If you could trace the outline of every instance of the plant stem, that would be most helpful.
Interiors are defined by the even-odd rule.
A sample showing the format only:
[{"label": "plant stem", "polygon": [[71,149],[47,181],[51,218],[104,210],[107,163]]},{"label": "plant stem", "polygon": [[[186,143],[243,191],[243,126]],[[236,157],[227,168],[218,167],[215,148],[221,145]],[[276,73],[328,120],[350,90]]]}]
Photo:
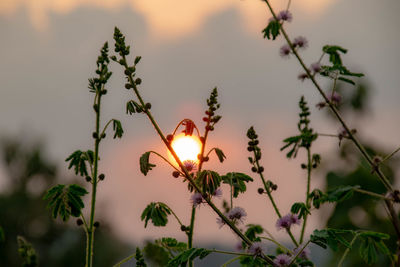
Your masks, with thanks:
[{"label": "plant stem", "polygon": [[[311,206],[309,202],[310,202],[310,197],[309,199],[310,191],[311,174],[312,168],[311,155],[311,151],[310,147],[307,147],[307,162],[308,160],[307,167],[307,181],[306,200],[306,207],[309,209]],[[302,227],[301,232],[299,243],[301,244],[303,241],[305,231],[308,215],[309,214],[305,213]]]},{"label": "plant stem", "polygon": [[351,248],[358,237],[358,235],[360,234],[356,233],[350,243],[350,246],[346,248],[346,249],[339,262],[337,266],[338,267],[342,267],[343,263]]},{"label": "plant stem", "polygon": [[154,151],[149,151],[149,152],[154,154],[158,156],[164,160],[166,162],[173,168],[180,173],[182,173],[179,169],[175,167],[172,163],[160,154]]},{"label": "plant stem", "polygon": [[291,265],[302,252],[307,246],[311,241],[312,240],[310,240],[306,242],[297,253],[293,256],[291,262],[286,266],[291,266]]},{"label": "plant stem", "polygon": [[98,108],[96,112],[96,120],[95,131],[97,136],[95,139],[94,148],[95,146],[94,157],[92,184],[91,210],[90,215],[89,223],[87,231],[88,232],[87,237],[86,261],[86,267],[92,267],[93,263],[93,257],[94,253],[93,249],[94,241],[94,226],[95,206],[96,200],[97,184],[98,180],[97,178],[98,168],[99,148],[99,144],[101,139],[100,130],[100,121],[101,99],[101,92],[103,89],[102,87],[101,90],[97,90],[96,94],[97,104]]},{"label": "plant stem", "polygon": [[398,152],[400,151],[400,147],[399,147],[396,149],[391,153],[384,158],[380,163],[382,163],[387,160],[391,158],[393,156]]},{"label": "plant stem", "polygon": [[[331,110],[339,121],[348,134],[350,138],[356,146],[372,168],[376,167],[375,166],[371,158],[368,154],[364,147],[358,140],[347,125],[337,109],[331,102],[313,76],[310,71],[306,66],[304,62],[300,56],[297,52],[282,25],[280,30],[298,61],[320,94],[326,102]],[[384,185],[389,191],[393,192],[393,188],[389,181],[383,173],[382,173],[378,167],[375,172],[381,181]],[[269,0],[264,0],[274,18],[277,20],[277,16],[269,2]]]},{"label": "plant stem", "polygon": [[[151,113],[146,107],[145,109],[145,104],[139,92],[131,74],[127,76],[129,82],[133,88],[133,90],[143,108],[145,113],[149,119],[158,134],[184,173],[186,178],[190,184],[194,187],[196,191],[202,194],[205,200],[208,204],[227,225],[250,247],[253,243],[235,226],[233,222],[228,219],[215,205],[207,195],[203,194],[200,187],[196,184],[191,176],[188,171],[183,164],[159,127]],[[270,264],[274,264],[271,258],[263,254],[260,257]],[[127,57],[123,56],[123,60],[125,61],[125,69],[129,68],[126,62],[126,58]]]},{"label": "plant stem", "polygon": [[214,249],[212,249],[208,250],[208,251],[216,253],[231,255],[246,256],[255,256],[252,254],[246,253],[242,253],[227,251],[218,250]]},{"label": "plant stem", "polygon": [[275,244],[281,249],[284,251],[289,252],[287,253],[291,253],[291,250],[290,250],[286,247],[275,240],[271,238],[265,237],[261,237],[259,238],[264,239],[270,241]]},{"label": "plant stem", "polygon": [[240,256],[233,258],[229,260],[222,265],[220,266],[222,267],[226,267],[230,264],[238,260],[239,258],[240,260]]},{"label": "plant stem", "polygon": [[380,194],[379,194],[369,191],[357,188],[355,188],[354,191],[364,194],[370,195],[370,196],[386,200],[390,200],[390,199]]},{"label": "plant stem", "polygon": [[137,254],[135,253],[133,253],[133,254],[125,258],[116,264],[112,266],[114,267],[118,267],[122,265],[123,263],[127,262],[131,259],[135,257],[134,256]]},{"label": "plant stem", "polygon": [[[192,208],[191,219],[189,228],[188,239],[188,247],[189,249],[193,247],[193,238],[194,226],[195,218],[196,208],[193,204]],[[193,267],[194,265],[193,261],[191,260],[189,260],[189,267]]]},{"label": "plant stem", "polygon": [[[274,200],[270,191],[270,188],[268,187],[262,172],[259,173],[261,179],[264,186],[264,188],[267,194],[276,213],[279,218],[283,217],[282,216]],[[291,230],[287,228],[286,230],[288,234],[292,240],[295,245],[298,246],[298,244],[296,240],[291,232]],[[254,150],[254,155],[255,163],[257,170],[261,168],[260,167],[259,161],[256,156],[256,152]]]}]

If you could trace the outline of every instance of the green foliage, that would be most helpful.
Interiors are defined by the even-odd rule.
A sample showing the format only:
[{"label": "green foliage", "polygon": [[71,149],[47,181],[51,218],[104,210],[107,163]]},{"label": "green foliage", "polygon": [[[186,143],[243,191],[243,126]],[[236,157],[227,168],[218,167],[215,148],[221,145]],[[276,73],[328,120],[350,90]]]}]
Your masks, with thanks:
[{"label": "green foliage", "polygon": [[148,242],[144,248],[144,252],[147,259],[151,261],[158,266],[166,266],[169,261],[180,253],[187,249],[187,244],[182,242],[178,242],[175,238],[166,238],[157,239],[154,243]]},{"label": "green foliage", "polygon": [[18,250],[19,255],[22,259],[22,267],[35,267],[39,266],[39,263],[37,254],[31,243],[27,241],[21,236],[17,236]]},{"label": "green foliage", "polygon": [[333,46],[327,45],[322,48],[323,52],[328,54],[329,56],[329,60],[332,64],[332,66],[322,66],[322,68],[321,75],[325,76],[329,76],[333,75],[338,78],[337,79],[353,85],[355,85],[354,81],[346,77],[342,77],[345,76],[361,77],[365,75],[361,73],[354,73],[350,71],[344,66],[343,65],[340,53],[344,53],[343,54],[347,53],[347,50],[339,46]]},{"label": "green foliage", "polygon": [[75,217],[79,217],[83,208],[84,208],[84,204],[81,197],[88,193],[85,189],[75,184],[69,185],[67,188],[64,184],[60,184],[55,186],[48,190],[46,194],[43,199],[49,201],[47,208],[51,209],[52,217],[55,218],[59,215],[63,221],[67,221],[71,215]]},{"label": "green foliage", "polygon": [[296,214],[298,214],[298,218],[301,219],[303,216],[303,219],[306,215],[307,214],[311,214],[309,209],[308,209],[306,204],[301,202],[297,202],[293,204],[291,208],[291,213]]},{"label": "green foliage", "polygon": [[386,240],[390,238],[390,236],[386,234],[369,231],[359,233],[359,239],[361,240],[361,244],[359,250],[360,255],[365,262],[370,265],[377,262],[378,251],[385,255],[390,257],[391,253],[385,244],[383,240]]},{"label": "green foliage", "polygon": [[283,140],[284,143],[287,143],[279,150],[283,151],[287,148],[290,148],[289,152],[286,154],[287,158],[296,158],[299,148],[303,147],[307,149],[311,147],[312,142],[316,140],[318,136],[317,134],[313,132],[313,128],[309,128],[310,119],[308,118],[310,114],[309,108],[305,100],[303,95],[299,102],[299,106],[301,110],[299,114],[300,119],[298,125],[298,129],[300,133],[299,135],[290,137]]},{"label": "green foliage", "polygon": [[202,193],[206,193],[213,194],[218,187],[220,187],[221,182],[221,178],[219,174],[216,172],[209,170],[204,170],[200,172],[198,176],[195,180],[196,183],[201,187]]},{"label": "green foliage", "polygon": [[330,247],[332,250],[337,251],[338,250],[338,246],[339,244],[343,245],[348,248],[352,248],[349,242],[344,238],[344,235],[350,235],[348,234],[354,235],[354,231],[349,230],[329,229],[325,229],[323,230],[314,230],[313,234],[310,237],[311,242],[321,247],[327,249],[325,248]]},{"label": "green foliage", "polygon": [[233,188],[233,197],[236,198],[238,197],[239,193],[244,193],[246,190],[246,183],[251,182],[254,180],[249,176],[245,174],[241,173],[234,172],[230,172],[222,176],[221,177],[223,183],[231,185]]},{"label": "green foliage", "polygon": [[[265,261],[260,258],[261,257],[247,256],[241,256],[239,259],[241,266],[252,267],[265,267],[266,265]],[[270,256],[271,258],[273,257],[271,256]]]},{"label": "green foliage", "polygon": [[147,267],[146,262],[145,264],[144,258],[139,248],[137,246],[136,251],[134,258],[136,259],[136,267]]},{"label": "green foliage", "polygon": [[352,197],[355,189],[360,188],[360,186],[356,185],[354,186],[340,186],[334,189],[330,190],[329,189],[327,193],[323,193],[323,192],[319,190],[317,191],[314,190],[310,195],[311,199],[312,197],[314,207],[319,208],[321,204],[328,202],[333,203],[331,202],[335,202],[338,203],[346,200]]},{"label": "green foliage", "polygon": [[94,161],[94,152],[91,150],[84,152],[80,150],[77,150],[71,154],[65,161],[67,162],[70,161],[70,163],[67,169],[71,169],[73,166],[76,175],[87,176],[88,174],[87,167],[86,163],[87,164],[88,162],[90,167],[93,163]]},{"label": "green foliage", "polygon": [[113,37],[115,41],[115,51],[117,54],[118,52],[120,56],[124,56],[129,55],[130,49],[130,47],[125,45],[125,37],[117,27],[115,27],[114,30],[114,35]]},{"label": "green foliage", "polygon": [[168,217],[171,213],[171,209],[165,204],[161,202],[152,202],[146,207],[142,213],[141,218],[142,221],[145,221],[145,227],[146,229],[149,220],[151,220],[154,226],[165,226],[168,222]]},{"label": "green foliage", "polygon": [[207,104],[209,108],[209,110],[213,112],[220,108],[220,104],[218,102],[218,98],[217,100],[218,94],[218,92],[216,86],[212,91],[209,98],[207,100]]},{"label": "green foliage", "polygon": [[175,238],[171,238],[167,237],[168,238],[162,238],[155,241],[156,244],[168,250],[171,254],[171,256],[173,252],[182,252],[187,249],[187,244],[182,242],[178,242]]},{"label": "green foliage", "polygon": [[126,114],[132,115],[134,113],[140,113],[144,110],[143,109],[138,103],[133,100],[131,100],[127,102],[126,107]]},{"label": "green foliage", "polygon": [[209,255],[212,251],[202,248],[191,248],[182,252],[178,255],[168,262],[168,267],[177,267],[179,266],[186,267],[186,265],[189,261],[193,261],[197,258],[202,259]]},{"label": "green foliage", "polygon": [[224,153],[221,149],[217,148],[214,149],[217,156],[220,162],[222,163],[226,157]]},{"label": "green foliage", "polygon": [[260,237],[256,236],[262,234],[264,231],[263,227],[261,225],[253,224],[249,224],[245,226],[247,227],[247,229],[245,233],[245,235],[250,241],[255,242],[259,242],[261,241]]},{"label": "green foliage", "polygon": [[149,171],[152,170],[153,167],[156,167],[156,165],[149,162],[149,157],[151,152],[147,152],[143,154],[142,155],[140,158],[140,169],[142,173],[146,176]]},{"label": "green foliage", "polygon": [[124,132],[120,121],[115,119],[113,119],[113,123],[114,137],[113,136],[114,140],[116,137],[121,138]]},{"label": "green foliage", "polygon": [[267,26],[262,32],[264,36],[264,38],[275,40],[278,35],[280,34],[280,30],[281,26],[280,22],[274,19],[275,20],[271,20]]}]

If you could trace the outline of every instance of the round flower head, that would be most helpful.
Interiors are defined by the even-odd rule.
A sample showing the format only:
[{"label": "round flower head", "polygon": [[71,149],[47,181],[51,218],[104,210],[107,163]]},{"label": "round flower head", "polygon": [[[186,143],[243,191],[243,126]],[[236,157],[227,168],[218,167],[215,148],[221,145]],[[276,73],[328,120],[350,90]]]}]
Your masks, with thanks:
[{"label": "round flower head", "polygon": [[273,261],[275,265],[275,266],[280,267],[288,266],[290,264],[291,260],[290,256],[286,254],[281,254],[277,255],[275,259]]},{"label": "round flower head", "polygon": [[278,13],[277,18],[279,20],[291,22],[293,17],[291,13],[287,10],[283,10]]},{"label": "round flower head", "polygon": [[286,44],[284,45],[280,48],[280,56],[284,57],[288,57],[291,51],[290,46]]},{"label": "round flower head", "polygon": [[307,77],[308,79],[308,77],[307,73],[301,73],[298,75],[298,79],[302,81],[304,81]]},{"label": "round flower head", "polygon": [[[301,253],[300,253],[298,257],[302,259],[309,259],[310,253],[311,253],[309,248],[307,247],[303,249]],[[298,251],[299,253],[300,248],[298,247],[294,249],[293,252],[294,255],[297,255]]]},{"label": "round flower head", "polygon": [[318,62],[314,62],[316,63],[312,63],[310,67],[311,71],[315,74],[315,73],[319,73],[320,72],[322,68],[321,69],[321,64]]},{"label": "round flower head", "polygon": [[329,100],[330,100],[332,104],[337,105],[341,102],[342,98],[340,94],[339,94],[335,91],[334,93],[329,96]]},{"label": "round flower head", "polygon": [[243,250],[243,245],[242,241],[238,241],[235,246],[235,250],[240,252],[241,251]]},{"label": "round flower head", "polygon": [[239,207],[234,207],[236,208],[231,209],[228,214],[228,217],[231,221],[232,220],[243,222],[245,216],[246,218],[247,214],[243,208]]},{"label": "round flower head", "polygon": [[308,42],[306,38],[302,36],[299,36],[294,39],[293,44],[296,47],[303,48],[303,49],[307,47],[308,46]]},{"label": "round flower head", "polygon": [[292,224],[300,225],[301,223],[300,219],[299,219],[297,214],[289,214],[291,215],[290,218],[291,224],[294,225]]},{"label": "round flower head", "polygon": [[261,242],[254,242],[249,249],[249,253],[250,253],[254,255],[261,255],[263,252],[263,250]]},{"label": "round flower head", "polygon": [[191,196],[191,200],[192,204],[196,207],[201,204],[203,203],[203,198],[201,194],[200,193],[196,193]]},{"label": "round flower head", "polygon": [[187,160],[183,162],[183,164],[188,171],[189,172],[195,171],[197,168],[197,163],[195,161],[189,160]]},{"label": "round flower head", "polygon": [[217,197],[218,198],[222,196],[222,190],[219,188],[217,188],[213,193],[212,195],[213,197]]}]

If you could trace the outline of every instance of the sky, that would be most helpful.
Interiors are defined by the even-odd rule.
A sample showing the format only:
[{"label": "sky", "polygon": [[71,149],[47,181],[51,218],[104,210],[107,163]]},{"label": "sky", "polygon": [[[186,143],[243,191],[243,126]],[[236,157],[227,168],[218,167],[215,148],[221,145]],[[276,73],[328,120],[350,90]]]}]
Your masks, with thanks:
[{"label": "sky", "polygon": [[[165,133],[170,133],[181,119],[190,118],[203,130],[202,118],[206,106],[206,100],[213,87],[218,87],[222,119],[208,141],[210,147],[217,146],[225,152],[227,159],[223,164],[212,162],[206,168],[214,168],[221,173],[233,171],[250,173],[245,133],[250,126],[254,126],[259,134],[266,176],[278,184],[277,201],[283,214],[289,211],[291,203],[304,200],[305,174],[299,168],[302,158],[288,161],[280,150],[283,139],[296,133],[297,103],[301,95],[305,95],[312,108],[312,123],[317,132],[337,133],[340,126],[313,107],[321,100],[310,83],[297,80],[300,67],[294,58],[284,59],[279,56],[279,47],[285,43],[280,37],[274,42],[262,39],[261,30],[265,27],[270,15],[264,3],[256,0],[112,0],[1,0],[0,5],[0,135],[14,135],[27,140],[38,138],[44,141],[50,158],[60,164],[63,174],[71,175],[64,160],[75,149],[91,149],[94,118],[91,106],[93,95],[87,90],[87,79],[94,75],[95,61],[102,45],[106,41],[113,45],[112,37],[114,26],[118,26],[125,35],[133,54],[143,56],[136,72],[143,81],[140,89],[145,100],[152,103],[152,112]],[[323,44],[337,44],[349,49],[343,61],[351,70],[367,74],[361,81],[369,83],[373,89],[373,97],[366,117],[360,120],[349,117],[350,125],[358,128],[361,139],[379,144],[390,152],[400,144],[398,119],[400,92],[399,16],[400,2],[393,0],[292,0],[293,21],[285,27],[292,38],[301,35],[308,39],[309,47],[301,53],[308,65],[319,59]],[[125,89],[122,71],[115,63],[111,68],[114,73],[110,81],[102,112],[103,123],[112,118],[121,119],[126,135],[120,140],[107,139],[101,149],[101,171],[106,174],[106,180],[99,186],[99,217],[108,217],[117,235],[131,243],[162,236],[173,236],[184,240],[184,235],[173,218],[167,228],[144,227],[139,218],[146,205],[152,201],[164,201],[188,224],[190,213],[190,197],[185,184],[171,176],[172,170],[157,158],[150,158],[158,166],[145,177],[139,172],[139,158],[142,153],[152,150],[167,154],[149,121],[142,115],[129,116],[125,114],[125,103],[135,97]],[[234,203],[246,209],[248,216],[246,223],[259,223],[278,236],[284,235],[275,232],[275,218],[271,206],[264,197],[255,193],[261,182],[255,176],[256,182],[249,186],[249,193]],[[220,229],[215,222],[216,216],[209,207],[201,206],[197,215],[195,242],[231,242],[236,239],[227,227]],[[315,150],[326,155],[338,149],[337,140],[325,139],[316,143]],[[329,213],[329,208],[314,216],[308,231],[324,223],[322,217]],[[323,186],[323,173],[316,172],[312,186]],[[278,11],[286,7],[286,2],[276,0],[271,3]],[[4,172],[0,177],[0,189],[6,190]],[[330,84],[321,79],[324,89]],[[223,188],[226,197],[229,188]]]}]

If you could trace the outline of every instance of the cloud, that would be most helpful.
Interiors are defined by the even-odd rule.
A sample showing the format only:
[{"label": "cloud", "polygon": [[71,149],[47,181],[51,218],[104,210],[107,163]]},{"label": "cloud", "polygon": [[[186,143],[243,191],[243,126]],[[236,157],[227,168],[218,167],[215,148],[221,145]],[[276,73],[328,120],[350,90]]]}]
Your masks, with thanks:
[{"label": "cloud", "polygon": [[[23,8],[27,10],[32,24],[37,31],[45,31],[50,25],[49,17],[50,13],[61,14],[67,14],[79,8],[86,7],[98,8],[107,10],[116,11],[129,7],[143,16],[149,27],[151,37],[161,39],[178,39],[199,30],[209,17],[232,8],[237,9],[247,30],[251,32],[255,31],[258,33],[267,20],[270,15],[265,4],[261,1],[251,0],[173,0],[2,0],[0,3],[0,15],[12,16],[19,9]],[[292,3],[294,7],[307,12],[311,14],[320,13],[328,7],[334,0],[303,0]],[[277,9],[285,8],[285,4],[281,1],[276,0],[272,0],[272,5]]]}]

